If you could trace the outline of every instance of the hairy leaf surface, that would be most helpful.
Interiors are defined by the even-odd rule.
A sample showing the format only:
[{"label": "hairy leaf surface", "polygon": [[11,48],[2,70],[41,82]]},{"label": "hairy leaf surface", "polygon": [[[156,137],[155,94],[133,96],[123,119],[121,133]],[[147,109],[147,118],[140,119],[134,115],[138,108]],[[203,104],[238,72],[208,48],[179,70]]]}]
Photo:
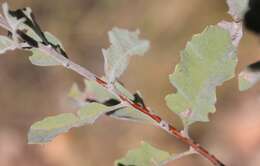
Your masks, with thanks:
[{"label": "hairy leaf surface", "polygon": [[[80,107],[82,106],[82,103],[86,103],[86,99],[94,100],[100,103],[102,103],[111,99],[115,99],[116,101],[116,97],[110,93],[103,87],[98,84],[94,81],[85,80],[85,85],[86,87],[84,92],[80,91],[77,85],[73,83],[73,85],[68,95],[68,96],[72,98],[77,102],[77,106]],[[154,123],[154,121],[148,116],[140,112],[139,111],[129,107],[125,107],[118,109],[115,111],[110,112],[109,115],[110,116],[114,118],[122,120],[126,120],[142,122]],[[124,88],[124,86],[117,82],[115,82],[115,86],[118,91],[129,98],[129,99],[134,100],[134,96],[128,90]]]},{"label": "hairy leaf surface", "polygon": [[180,116],[185,124],[190,124],[197,121],[208,121],[208,113],[212,113],[215,112],[216,93],[216,86],[220,85],[225,81],[233,77],[234,75],[235,67],[237,63],[236,50],[232,42],[229,32],[217,26],[210,26],[204,30],[201,34],[194,35],[191,41],[188,42],[185,49],[181,53],[181,62],[176,67],[174,73],[170,75],[170,81],[177,89],[177,93],[171,94],[166,96],[166,101],[169,108]]},{"label": "hairy leaf surface", "polygon": [[139,39],[138,34],[139,36],[139,31],[133,32],[129,32],[128,30],[116,28],[113,28],[109,33],[109,41],[111,42],[111,46],[107,49],[102,50],[105,62],[105,72],[108,82],[114,82],[116,78],[118,78],[124,71],[127,67],[129,59],[130,56],[137,55],[142,55],[147,51],[149,47],[149,43],[147,40],[143,40]]},{"label": "hairy leaf surface", "polygon": [[78,114],[69,113],[65,113],[54,116],[48,117],[42,120],[37,122],[32,125],[28,134],[28,142],[31,144],[37,144],[46,143],[50,141],[55,137],[60,134],[67,132],[70,129],[74,127],[78,127],[87,124],[91,124],[101,115],[105,112],[109,110],[106,106],[100,104],[94,103],[87,103],[86,105],[81,108],[80,109],[77,113]]}]

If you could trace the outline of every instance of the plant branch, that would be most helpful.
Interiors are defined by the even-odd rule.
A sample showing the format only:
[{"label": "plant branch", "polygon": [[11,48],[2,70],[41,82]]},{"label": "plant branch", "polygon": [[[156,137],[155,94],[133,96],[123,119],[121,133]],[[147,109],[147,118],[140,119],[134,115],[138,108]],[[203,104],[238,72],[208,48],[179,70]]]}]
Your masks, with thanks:
[{"label": "plant branch", "polygon": [[[45,44],[38,42],[38,49],[39,49],[43,52],[47,53],[48,55],[52,57],[66,68],[72,70],[82,76],[86,79],[91,80],[96,82],[102,86],[109,92],[117,97],[121,104],[131,107],[140,112],[148,116],[155,121],[157,126],[175,137],[182,142],[187,145],[199,154],[208,160],[215,166],[224,166],[224,164],[213,155],[212,155],[204,148],[200,145],[196,143],[191,139],[187,137],[184,135],[173,126],[165,121],[159,116],[155,114],[148,108],[139,104],[135,103],[124,95],[117,91],[113,84],[110,84],[105,81],[85,68],[65,57],[64,56],[63,54],[59,52],[53,47],[49,44]],[[0,18],[0,26],[5,29],[9,31],[12,30],[7,21],[1,15]],[[17,36],[24,40],[30,45],[30,41],[26,41],[21,35],[22,32],[18,33],[17,32]],[[178,156],[182,158],[182,155]]]},{"label": "plant branch", "polygon": [[72,70],[79,74],[85,78],[96,82],[102,86],[108,91],[119,99],[121,103],[126,103],[126,105],[135,109],[143,113],[153,119],[156,123],[158,127],[164,130],[168,133],[174,136],[179,140],[185,144],[192,148],[199,154],[210,161],[213,165],[218,166],[224,166],[224,164],[213,155],[212,155],[204,148],[200,145],[196,143],[191,139],[183,135],[183,134],[170,124],[165,121],[159,116],[155,114],[149,109],[140,105],[135,103],[122,94],[118,94],[120,93],[115,90],[115,88],[113,84],[108,84],[108,83],[85,68],[77,64],[66,58],[50,46],[46,46],[40,43],[39,48],[39,49],[44,52],[51,56],[65,67],[68,69]]}]

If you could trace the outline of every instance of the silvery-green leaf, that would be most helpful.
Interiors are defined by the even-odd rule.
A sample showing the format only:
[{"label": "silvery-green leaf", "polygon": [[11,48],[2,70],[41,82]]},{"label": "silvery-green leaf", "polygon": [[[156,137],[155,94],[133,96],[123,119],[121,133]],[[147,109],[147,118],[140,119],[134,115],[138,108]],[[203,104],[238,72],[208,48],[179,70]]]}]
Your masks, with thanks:
[{"label": "silvery-green leaf", "polygon": [[144,123],[146,122],[151,124],[155,124],[155,121],[151,118],[143,113],[142,113],[138,110],[132,109],[134,108],[127,107],[125,108],[119,109],[114,112],[108,115],[110,116],[117,119],[123,120],[127,120],[136,122],[140,122]]},{"label": "silvery-green leaf", "polygon": [[[87,98],[94,99],[101,103],[110,99],[116,99],[116,97],[111,94],[103,87],[98,84],[94,81],[85,80],[85,84],[86,88],[85,87],[85,92],[80,92],[77,86],[75,85],[74,84],[69,93],[69,96],[72,97],[78,101],[80,107],[80,104],[86,101],[84,101],[84,97]],[[109,113],[109,117],[110,116],[114,118],[122,120],[126,120],[142,122],[154,123],[154,121],[148,116],[136,110],[129,107],[124,107],[126,108],[118,109],[113,112]],[[131,100],[135,100],[134,99],[133,95],[128,91],[120,84],[116,81],[115,84],[118,89],[122,94],[127,95]]]},{"label": "silvery-green leaf", "polygon": [[243,32],[242,23],[230,22],[226,21],[222,21],[218,23],[218,26],[221,27],[226,30],[229,31],[230,37],[231,35],[232,43],[235,47],[239,47],[238,46],[243,35]]},{"label": "silvery-green leaf", "polygon": [[13,50],[17,48],[15,43],[14,42],[14,41],[9,38],[5,36],[0,36],[0,54],[2,54],[9,50]]},{"label": "silvery-green leaf", "polygon": [[216,92],[216,87],[220,85],[225,81],[231,79],[234,75],[236,64],[237,64],[236,49],[232,43],[231,36],[228,31],[216,26],[210,26],[204,30],[201,34],[194,35],[191,41],[188,42],[185,49],[181,53],[181,61],[176,67],[174,73],[170,75],[170,80],[173,86],[177,87],[177,93],[171,94],[166,96],[166,101],[169,108],[180,116],[185,124],[190,124],[197,121],[208,121],[208,114],[215,112]]},{"label": "silvery-green leaf", "polygon": [[122,84],[116,81],[114,84],[115,88],[122,94],[131,100],[134,100],[134,98],[133,94],[126,89]]},{"label": "silvery-green leaf", "polygon": [[88,92],[88,94],[92,95],[96,100],[102,102],[106,101],[110,99],[115,99],[116,97],[110,93],[103,87],[94,81],[88,80],[84,80],[86,88],[86,90],[84,91]]},{"label": "silvery-green leaf", "polygon": [[46,37],[49,42],[55,45],[60,45],[62,49],[63,47],[63,46],[61,42],[52,34],[49,32],[44,32],[44,33]]},{"label": "silvery-green leaf", "polygon": [[[32,64],[39,66],[54,66],[59,65],[61,64],[54,59],[54,58],[38,49],[39,48],[32,48],[31,50],[33,54],[29,57],[29,61],[30,60]],[[49,41],[53,44],[59,44],[62,48],[61,42],[51,34],[49,32],[45,32],[46,37],[48,41]]]},{"label": "silvery-green leaf", "polygon": [[104,57],[105,63],[105,72],[108,82],[114,82],[116,78],[118,78],[124,71],[127,67],[129,59],[130,56],[137,55],[142,55],[147,51],[149,47],[149,43],[147,40],[143,40],[139,39],[138,34],[139,36],[139,31],[134,32],[130,32],[126,30],[117,28],[113,28],[109,33],[109,41],[111,42],[111,46],[107,49],[103,49],[102,52]]},{"label": "silvery-green leaf", "polygon": [[245,13],[248,9],[248,4],[249,0],[227,0],[227,3],[229,7],[229,9],[228,13],[232,16],[234,20],[238,21],[242,20]]},{"label": "silvery-green leaf", "polygon": [[169,153],[158,149],[154,147],[147,143],[143,142],[140,147],[132,150],[128,151],[127,155],[123,158],[116,161],[115,162],[115,166],[123,166],[121,165],[128,166],[157,166],[162,162],[170,158],[170,154]]},{"label": "silvery-green leaf", "polygon": [[28,142],[31,144],[37,144],[46,143],[50,141],[58,135],[66,132],[72,128],[75,127],[79,127],[86,124],[92,124],[98,117],[104,113],[109,110],[109,108],[103,105],[95,103],[88,103],[77,112],[77,114],[69,113],[65,113],[54,116],[51,116],[44,119],[33,124],[30,128],[28,135]]}]

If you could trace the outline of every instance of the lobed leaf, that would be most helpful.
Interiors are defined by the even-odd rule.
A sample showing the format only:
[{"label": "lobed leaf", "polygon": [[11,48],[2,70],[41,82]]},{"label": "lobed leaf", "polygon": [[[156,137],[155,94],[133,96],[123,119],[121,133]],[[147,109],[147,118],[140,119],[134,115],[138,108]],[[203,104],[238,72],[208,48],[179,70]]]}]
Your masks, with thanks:
[{"label": "lobed leaf", "polygon": [[170,154],[169,153],[158,149],[154,147],[147,143],[143,142],[139,148],[132,150],[128,151],[127,155],[123,158],[116,161],[115,162],[115,166],[153,166],[157,166],[162,162],[170,158]]},{"label": "lobed leaf", "polygon": [[237,63],[236,50],[232,42],[231,37],[228,31],[217,26],[209,26],[200,34],[194,35],[191,41],[188,42],[185,49],[181,53],[181,62],[176,67],[174,73],[170,75],[170,81],[177,89],[177,93],[167,95],[165,99],[169,108],[180,116],[185,124],[188,125],[197,121],[208,121],[208,113],[212,113],[215,112],[216,92],[216,86],[221,85],[224,81],[228,80],[234,76],[235,68]]},{"label": "lobed leaf", "polygon": [[88,103],[80,109],[77,113],[78,114],[69,113],[65,113],[54,116],[48,117],[44,119],[33,124],[30,128],[28,135],[28,143],[31,144],[39,144],[46,143],[50,141],[55,137],[60,134],[67,132],[69,130],[74,127],[78,127],[82,126],[86,124],[90,124],[94,123],[97,118],[104,113],[109,110],[106,106],[100,104],[94,103]]},{"label": "lobed leaf", "polygon": [[149,43],[147,40],[143,40],[139,39],[138,34],[139,36],[139,31],[134,32],[130,32],[126,30],[117,28],[113,28],[109,33],[109,41],[111,42],[111,46],[107,49],[102,49],[103,57],[104,55],[105,65],[105,74],[108,81],[109,82],[114,82],[124,71],[127,67],[129,59],[130,56],[137,55],[142,55],[147,51],[149,47]]}]

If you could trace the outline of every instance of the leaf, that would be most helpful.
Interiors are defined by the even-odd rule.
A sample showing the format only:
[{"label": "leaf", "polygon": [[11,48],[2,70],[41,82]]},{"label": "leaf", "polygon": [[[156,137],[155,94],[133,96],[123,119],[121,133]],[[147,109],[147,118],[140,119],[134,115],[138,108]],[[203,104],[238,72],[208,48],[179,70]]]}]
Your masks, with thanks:
[{"label": "leaf", "polygon": [[44,33],[46,37],[49,42],[55,45],[60,45],[63,50],[64,48],[62,44],[54,35],[49,32],[44,32]]},{"label": "leaf", "polygon": [[85,85],[86,87],[85,91],[90,95],[91,95],[91,98],[93,98],[100,102],[102,102],[106,101],[110,99],[116,99],[116,97],[110,93],[103,87],[94,81],[88,80],[84,80]]},{"label": "leaf", "polygon": [[244,91],[249,89],[259,82],[260,80],[260,61],[257,62],[250,65],[239,74],[239,89],[240,91]]},{"label": "leaf", "polygon": [[60,134],[67,132],[69,130],[74,127],[78,127],[82,126],[86,124],[92,124],[98,117],[104,113],[109,110],[106,106],[100,104],[94,103],[88,103],[77,112],[77,114],[69,113],[65,113],[54,116],[48,117],[44,119],[33,124],[30,128],[28,135],[28,140],[29,144],[37,144],[46,143],[50,141],[55,137]]},{"label": "leaf", "polygon": [[[39,66],[54,66],[59,65],[61,64],[54,59],[54,58],[38,49],[39,48],[33,48],[31,49],[33,54],[29,57],[29,61],[30,60],[32,64]],[[61,42],[55,37],[50,33],[48,32],[46,32],[44,33],[48,41],[49,41],[53,44],[55,45],[59,44],[62,48]]]},{"label": "leaf", "polygon": [[227,0],[227,3],[229,7],[229,9],[228,13],[232,16],[234,20],[238,21],[242,20],[245,13],[248,9],[248,6],[249,0]]},{"label": "leaf", "polygon": [[2,54],[6,52],[6,51],[13,50],[17,48],[15,42],[9,38],[5,36],[0,36],[0,54]]},{"label": "leaf", "polygon": [[139,148],[132,150],[129,151],[125,157],[116,161],[115,162],[115,166],[125,165],[126,166],[157,166],[162,162],[170,158],[170,154],[168,152],[162,151],[154,147],[147,143],[143,142]]},{"label": "leaf", "polygon": [[116,81],[114,84],[115,87],[118,91],[129,99],[132,100],[134,100],[134,98],[133,94],[126,89],[122,84]]},{"label": "leaf", "polygon": [[[82,103],[85,103],[85,99],[87,98],[96,100],[100,103],[102,103],[111,99],[116,99],[116,97],[111,94],[103,87],[98,84],[94,81],[84,80],[85,84],[86,88],[85,87],[85,92],[81,92],[76,84],[73,84],[73,85],[68,95],[70,97],[71,97],[77,101],[77,106],[80,107],[82,106]],[[141,122],[154,123],[154,121],[148,116],[136,110],[129,107],[126,107],[118,110],[109,112],[107,115],[116,119],[124,120],[128,120],[137,122]],[[123,94],[127,96],[132,100],[134,100],[134,96],[118,82],[115,82],[115,87]]]},{"label": "leaf", "polygon": [[188,125],[197,121],[208,121],[208,113],[212,113],[215,112],[216,92],[216,86],[220,85],[225,81],[231,79],[234,75],[235,68],[237,63],[236,50],[232,42],[229,32],[217,26],[211,26],[207,28],[200,34],[193,36],[192,40],[188,42],[185,49],[181,53],[181,62],[176,67],[174,73],[170,75],[170,81],[177,89],[177,93],[168,95],[166,96],[166,100],[168,107],[182,118],[184,124]]},{"label": "leaf", "polygon": [[138,30],[134,32],[130,32],[126,30],[117,28],[113,28],[109,33],[109,39],[111,43],[111,44],[110,48],[106,49],[102,49],[103,57],[104,55],[105,65],[105,72],[108,82],[114,82],[116,78],[118,78],[124,71],[127,68],[129,57],[135,55],[142,55],[148,50],[149,46],[149,42],[146,40],[140,40],[138,36],[139,35],[139,31]]},{"label": "leaf", "polygon": [[137,110],[129,107],[128,107],[126,108],[119,109],[114,112],[110,113],[109,116],[114,117],[112,118],[123,120],[127,120],[137,122],[141,122],[145,123],[145,122],[153,124],[154,123],[156,122],[153,119]]},{"label": "leaf", "polygon": [[242,23],[230,22],[226,21],[222,21],[217,24],[217,25],[222,28],[228,31],[230,35],[232,40],[232,44],[236,47],[238,47],[238,46],[243,35],[243,32]]}]

